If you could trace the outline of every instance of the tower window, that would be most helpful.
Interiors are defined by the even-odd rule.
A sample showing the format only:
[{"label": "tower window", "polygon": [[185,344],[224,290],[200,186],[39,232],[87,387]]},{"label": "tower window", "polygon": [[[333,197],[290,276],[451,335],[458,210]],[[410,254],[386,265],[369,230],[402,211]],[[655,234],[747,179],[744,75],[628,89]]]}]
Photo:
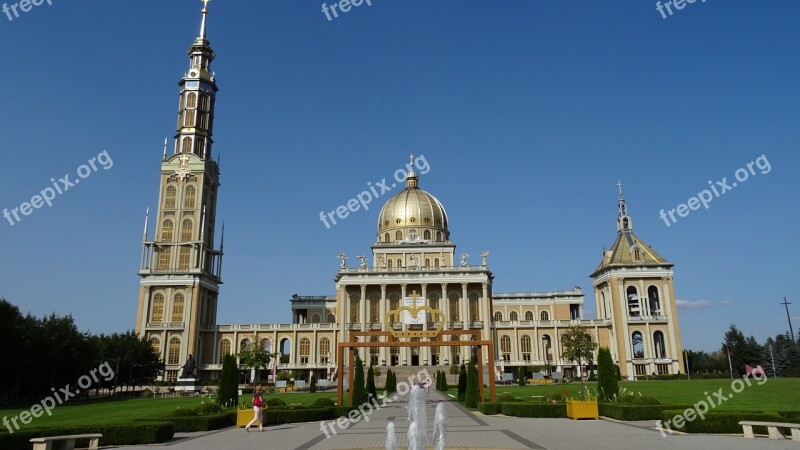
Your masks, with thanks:
[{"label": "tower window", "polygon": [[182,223],[181,241],[187,242],[192,240],[192,221],[189,219],[185,219]]},{"label": "tower window", "polygon": [[171,247],[162,247],[159,251],[159,255],[158,270],[164,270],[169,268],[171,256]]},{"label": "tower window", "polygon": [[390,235],[388,232],[384,234],[384,242],[389,243],[391,241],[390,236]]},{"label": "tower window", "polygon": [[650,286],[648,289],[648,293],[650,312],[651,315],[663,315],[661,308],[658,289],[656,286]]},{"label": "tower window", "polygon": [[430,260],[431,259],[427,258],[425,260],[425,267],[429,267],[430,265]]},{"label": "tower window", "polygon": [[185,270],[189,269],[190,263],[190,259],[191,251],[190,247],[186,246],[182,246],[180,250],[179,259],[179,269]]},{"label": "tower window", "polygon": [[192,92],[188,94],[187,99],[187,108],[196,108],[197,99],[197,95]]},{"label": "tower window", "polygon": [[434,261],[434,266],[437,268],[441,267],[440,266],[440,262],[438,258],[435,258]]},{"label": "tower window", "polygon": [[171,209],[175,208],[176,204],[177,189],[173,186],[168,186],[166,189],[164,205],[165,208]]},{"label": "tower window", "polygon": [[426,218],[428,217],[424,218],[424,223],[426,224],[430,223],[430,218]]},{"label": "tower window", "polygon": [[192,144],[192,140],[191,137],[184,137],[182,141],[182,144],[181,153],[186,154],[191,153]]},{"label": "tower window", "polygon": [[220,350],[220,356],[219,363],[222,364],[225,356],[231,354],[231,341],[227,339],[223,339],[221,343]]},{"label": "tower window", "polygon": [[179,338],[174,337],[169,340],[168,360],[166,364],[175,365],[179,363],[180,348],[181,343]]},{"label": "tower window", "polygon": [[194,209],[196,206],[196,187],[190,185],[186,187],[184,197],[184,209]]},{"label": "tower window", "polygon": [[395,239],[399,241],[400,240],[402,240],[402,233],[401,231],[397,231],[395,235]]},{"label": "tower window", "polygon": [[662,331],[656,331],[653,336],[654,352],[656,358],[666,358],[666,353],[665,348],[666,350],[664,335]]},{"label": "tower window", "polygon": [[186,127],[194,127],[196,111],[194,110],[188,110],[184,111],[184,121],[183,126]]},{"label": "tower window", "polygon": [[175,297],[173,301],[173,305],[172,318],[171,323],[182,323],[184,316],[184,307],[185,299],[183,295],[179,293]]},{"label": "tower window", "polygon": [[632,344],[633,357],[640,359],[645,357],[644,350],[644,342],[642,332],[637,331],[632,334],[632,339],[631,346]]},{"label": "tower window", "polygon": [[441,232],[437,232],[436,236],[436,240],[438,241],[442,241],[442,234]]},{"label": "tower window", "polygon": [[167,242],[172,242],[173,238],[174,225],[172,221],[168,219],[163,222],[162,231],[162,241]]},{"label": "tower window", "polygon": [[411,223],[415,223],[416,222],[416,218],[415,217],[411,217],[410,220]]},{"label": "tower window", "polygon": [[387,262],[387,268],[391,269],[393,267],[393,263],[392,259],[388,259]]},{"label": "tower window", "polygon": [[398,258],[397,261],[397,267],[399,268],[403,267],[402,259]]},{"label": "tower window", "polygon": [[153,298],[152,306],[151,311],[151,322],[158,323],[163,322],[164,302],[164,296],[161,294],[156,294]]},{"label": "tower window", "polygon": [[635,286],[629,286],[627,289],[628,315],[631,317],[637,317],[641,316],[641,307],[638,292]]},{"label": "tower window", "polygon": [[424,239],[426,240],[430,240],[431,238],[431,234],[430,230],[425,230],[423,234]]},{"label": "tower window", "polygon": [[155,354],[159,355],[159,359],[162,359],[160,358],[161,352],[161,344],[160,340],[156,337],[152,337],[150,341],[151,347],[153,351]]},{"label": "tower window", "polygon": [[397,218],[396,221],[397,224],[400,224],[401,223],[401,219],[399,218]]}]

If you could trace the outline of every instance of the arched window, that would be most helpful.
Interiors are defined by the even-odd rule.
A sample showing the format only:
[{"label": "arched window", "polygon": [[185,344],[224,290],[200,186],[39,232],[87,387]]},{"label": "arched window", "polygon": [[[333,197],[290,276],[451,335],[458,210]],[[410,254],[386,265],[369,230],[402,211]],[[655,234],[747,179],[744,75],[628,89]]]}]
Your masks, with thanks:
[{"label": "arched window", "polygon": [[163,242],[172,242],[174,234],[174,224],[172,220],[168,219],[163,222],[162,226],[162,230],[161,237]]},{"label": "arched window", "polygon": [[192,92],[188,94],[187,99],[187,108],[196,108],[197,102],[197,95],[193,92]]},{"label": "arched window", "polygon": [[426,240],[431,240],[431,234],[430,230],[425,230],[423,234],[423,238]]},{"label": "arched window", "polygon": [[252,343],[251,343],[250,339],[244,338],[240,343],[239,350],[241,351],[250,348]]},{"label": "arched window", "polygon": [[260,345],[261,349],[268,353],[271,353],[271,343],[270,339],[266,338],[260,341]]},{"label": "arched window", "polygon": [[390,236],[390,235],[388,232],[384,234],[384,242],[389,243],[391,241]]},{"label": "arched window", "polygon": [[192,149],[192,141],[191,137],[184,137],[182,141],[181,152],[181,153],[186,154],[191,153]]},{"label": "arched window", "polygon": [[170,185],[166,189],[164,207],[170,209],[175,208],[176,202],[177,190],[175,186]]},{"label": "arched window", "polygon": [[327,337],[323,337],[319,342],[319,351],[317,352],[319,359],[320,363],[328,363],[330,359],[330,341]]},{"label": "arched window", "polygon": [[181,238],[181,242],[187,242],[192,240],[192,223],[191,219],[186,219],[182,221]]},{"label": "arched window", "polygon": [[336,319],[334,314],[328,314],[327,319],[327,323],[336,323]]},{"label": "arched window", "polygon": [[299,344],[299,355],[301,364],[306,364],[309,362],[310,348],[310,339],[304,337],[300,339]]},{"label": "arched window", "polygon": [[534,315],[532,311],[526,311],[525,314],[525,320],[528,321],[533,321],[534,319]]},{"label": "arched window", "polygon": [[425,267],[430,267],[430,260],[429,258],[425,258]]},{"label": "arched window", "polygon": [[392,259],[388,259],[387,262],[387,268],[391,269],[392,267],[393,269],[393,263]]},{"label": "arched window", "polygon": [[545,321],[546,321],[550,320],[548,311],[541,311],[540,314],[540,320]]},{"label": "arched window", "polygon": [[[195,143],[194,150],[194,154],[199,157],[203,157],[204,147],[204,143],[205,141],[201,138],[196,138]],[[205,114],[200,114],[201,122],[199,126],[205,128],[204,123],[203,125]]]},{"label": "arched window", "polygon": [[395,239],[398,241],[402,240],[402,232],[400,231],[396,231],[395,235]]},{"label": "arched window", "polygon": [[494,313],[494,320],[495,322],[499,322],[503,321],[503,316],[502,312],[498,311]]},{"label": "arched window", "polygon": [[661,310],[660,300],[658,288],[655,286],[650,286],[648,289],[648,296],[649,300],[650,314],[658,316],[663,315],[663,313]]},{"label": "arched window", "polygon": [[552,346],[552,341],[549,335],[542,335],[542,355],[544,355],[545,361],[553,361]]},{"label": "arched window", "polygon": [[662,331],[656,331],[653,336],[654,352],[656,358],[666,358],[666,351],[665,340],[664,335]]},{"label": "arched window", "polygon": [[532,345],[530,336],[526,335],[522,335],[520,339],[520,347],[523,359],[523,361],[530,361],[531,359]]},{"label": "arched window", "polygon": [[312,324],[316,324],[320,323],[321,317],[319,314],[315,313],[313,315],[312,313],[311,322]]},{"label": "arched window", "polygon": [[180,348],[181,345],[179,337],[172,337],[169,342],[168,357],[167,364],[174,365],[179,364]]},{"label": "arched window", "polygon": [[440,308],[439,303],[439,296],[436,292],[429,294],[429,305],[432,309],[437,310]]},{"label": "arched window", "polygon": [[440,262],[438,258],[435,258],[434,263],[435,268],[439,268],[440,266]]},{"label": "arched window", "polygon": [[399,268],[403,267],[402,259],[398,258],[396,262],[397,262],[397,268]]},{"label": "arched window", "polygon": [[378,323],[381,321],[379,317],[380,313],[379,308],[379,299],[375,298],[371,298],[369,302],[369,322],[374,323]]},{"label": "arched window", "polygon": [[631,343],[632,345],[633,357],[641,359],[645,357],[644,350],[644,342],[642,332],[637,331],[632,334],[632,339]]},{"label": "arched window", "polygon": [[507,362],[510,361],[511,345],[511,341],[509,335],[503,335],[500,340],[501,354],[503,360]]},{"label": "arched window", "polygon": [[196,204],[196,189],[193,185],[186,186],[184,197],[184,209],[194,209]]},{"label": "arched window", "polygon": [[161,294],[155,294],[153,298],[152,306],[151,311],[151,322],[159,323],[163,321],[164,306],[164,296]]},{"label": "arched window", "polygon": [[635,286],[629,286],[626,291],[627,295],[628,309],[628,313],[630,317],[639,317],[641,314],[641,307],[638,292]]},{"label": "arched window", "polygon": [[221,342],[220,351],[220,355],[219,364],[223,364],[224,360],[224,357],[229,354],[231,354],[231,341],[227,339],[223,339]]},{"label": "arched window", "polygon": [[513,322],[517,322],[518,320],[518,313],[514,311],[513,311],[510,313],[509,320]]},{"label": "arched window", "polygon": [[159,355],[159,361],[161,358],[161,344],[160,339],[156,337],[152,337],[150,340],[150,344],[153,352],[157,355]]},{"label": "arched window", "polygon": [[188,246],[181,246],[179,256],[179,269],[185,270],[189,268],[190,264],[191,248]]},{"label": "arched window", "polygon": [[184,318],[184,304],[185,302],[184,295],[179,293],[180,294],[176,294],[173,300],[172,317],[171,323],[182,323]]},{"label": "arched window", "polygon": [[479,306],[479,300],[476,294],[470,294],[469,304],[469,308],[470,321],[480,321]]},{"label": "arched window", "polygon": [[436,240],[438,241],[442,241],[442,234],[441,232],[437,232],[436,236]]}]

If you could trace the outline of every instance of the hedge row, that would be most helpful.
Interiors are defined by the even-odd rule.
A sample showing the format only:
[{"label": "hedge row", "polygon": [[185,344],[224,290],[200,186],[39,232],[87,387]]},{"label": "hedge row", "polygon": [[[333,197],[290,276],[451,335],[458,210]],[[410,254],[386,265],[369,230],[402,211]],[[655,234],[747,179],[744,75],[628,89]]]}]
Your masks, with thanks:
[{"label": "hedge row", "polygon": [[[30,439],[39,437],[100,433],[104,436],[100,439],[101,446],[114,445],[125,445],[152,444],[165,442],[173,438],[175,431],[175,426],[168,422],[137,422],[137,423],[113,425],[94,425],[44,428],[40,429],[23,429],[12,434],[6,433],[0,433],[0,447],[4,450],[30,450],[31,446]],[[77,442],[77,447],[88,447],[88,440],[84,442]]]},{"label": "hedge row", "polygon": [[175,426],[175,432],[186,432],[209,431],[234,426],[236,422],[236,412],[228,412],[219,414],[202,416],[186,417],[171,417],[166,419]]},{"label": "hedge row", "polygon": [[500,403],[502,414],[510,416],[520,417],[541,418],[566,418],[566,403],[559,403],[555,405],[546,403],[529,403],[515,402],[513,403]]},{"label": "hedge row", "polygon": [[500,403],[485,402],[481,402],[478,406],[478,410],[482,413],[486,415],[494,415],[502,413],[502,407]]},{"label": "hedge row", "polygon": [[687,408],[691,406],[675,405],[637,405],[613,403],[599,403],[599,415],[623,421],[633,421],[658,420],[662,418],[662,412],[666,410],[674,410],[680,408]]},{"label": "hedge row", "polygon": [[[727,434],[741,434],[743,430],[739,422],[744,420],[755,421],[782,422],[786,420],[776,413],[750,412],[706,412],[703,419],[696,417],[690,422],[684,420],[682,426],[678,427],[674,423],[675,416],[683,415],[685,410],[674,409],[662,411],[661,420],[666,430],[668,420],[670,429],[688,433]],[[754,432],[762,434],[766,432],[766,428],[759,430],[760,427],[754,427]]]}]

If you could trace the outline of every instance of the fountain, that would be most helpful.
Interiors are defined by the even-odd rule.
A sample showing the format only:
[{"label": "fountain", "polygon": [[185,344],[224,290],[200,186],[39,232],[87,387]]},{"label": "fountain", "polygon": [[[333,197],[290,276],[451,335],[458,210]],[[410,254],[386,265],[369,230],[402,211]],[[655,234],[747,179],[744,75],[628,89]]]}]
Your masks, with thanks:
[{"label": "fountain", "polygon": [[[426,393],[424,388],[414,384],[409,395],[408,412],[409,427],[407,432],[408,444],[408,450],[425,450],[427,441],[427,416]],[[447,420],[446,406],[444,402],[437,404],[434,420],[433,431],[431,438],[436,450],[445,450],[445,437],[447,425]],[[385,450],[397,450],[397,440],[394,422],[390,420],[387,425],[386,432]]]}]

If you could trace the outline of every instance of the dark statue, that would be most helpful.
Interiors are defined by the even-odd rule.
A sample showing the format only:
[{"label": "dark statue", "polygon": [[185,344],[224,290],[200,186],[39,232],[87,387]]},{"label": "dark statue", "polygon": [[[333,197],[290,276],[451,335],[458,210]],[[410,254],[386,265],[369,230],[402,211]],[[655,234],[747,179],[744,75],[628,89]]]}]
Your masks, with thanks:
[{"label": "dark statue", "polygon": [[196,363],[192,355],[190,354],[187,359],[182,371],[181,378],[192,378],[194,375]]}]

